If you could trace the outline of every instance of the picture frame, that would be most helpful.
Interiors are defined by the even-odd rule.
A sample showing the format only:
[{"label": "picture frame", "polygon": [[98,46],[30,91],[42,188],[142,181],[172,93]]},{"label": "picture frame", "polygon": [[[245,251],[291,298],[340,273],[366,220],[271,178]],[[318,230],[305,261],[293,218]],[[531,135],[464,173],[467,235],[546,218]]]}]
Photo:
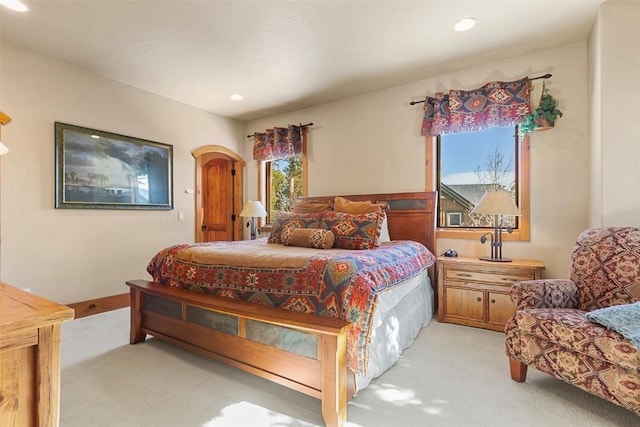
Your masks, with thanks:
[{"label": "picture frame", "polygon": [[55,122],[55,159],[56,181],[55,207],[69,209],[134,209],[167,210],[173,209],[172,169],[173,165],[173,146],[152,141],[59,122]]}]

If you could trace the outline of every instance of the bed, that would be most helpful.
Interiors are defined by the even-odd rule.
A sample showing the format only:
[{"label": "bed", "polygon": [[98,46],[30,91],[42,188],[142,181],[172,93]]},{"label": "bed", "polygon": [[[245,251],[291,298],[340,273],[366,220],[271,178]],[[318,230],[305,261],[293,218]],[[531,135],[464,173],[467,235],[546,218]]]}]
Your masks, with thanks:
[{"label": "bed", "polygon": [[[400,193],[341,196],[350,201],[373,201],[386,204],[386,221],[391,242],[380,243],[379,248],[362,250],[301,248],[271,243],[265,238],[250,241],[176,245],[163,249],[154,256],[148,267],[154,281],[128,280],[131,298],[131,345],[143,341],[147,334],[189,350],[218,360],[320,399],[323,419],[327,426],[342,426],[346,421],[347,401],[397,361],[402,350],[412,344],[420,329],[430,321],[435,311],[434,251],[436,194],[432,192]],[[334,196],[312,197],[314,202],[333,202]]]}]

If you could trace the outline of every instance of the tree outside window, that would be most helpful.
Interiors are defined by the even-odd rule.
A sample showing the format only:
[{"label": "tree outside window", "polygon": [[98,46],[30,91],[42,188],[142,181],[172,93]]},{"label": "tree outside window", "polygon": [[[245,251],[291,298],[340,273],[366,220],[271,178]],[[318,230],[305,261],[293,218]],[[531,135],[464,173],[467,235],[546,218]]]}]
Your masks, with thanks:
[{"label": "tree outside window", "polygon": [[303,154],[277,159],[266,162],[266,180],[268,215],[267,222],[271,222],[274,217],[276,212],[282,211],[287,212],[291,212],[293,208],[293,204],[295,199],[304,195]]}]

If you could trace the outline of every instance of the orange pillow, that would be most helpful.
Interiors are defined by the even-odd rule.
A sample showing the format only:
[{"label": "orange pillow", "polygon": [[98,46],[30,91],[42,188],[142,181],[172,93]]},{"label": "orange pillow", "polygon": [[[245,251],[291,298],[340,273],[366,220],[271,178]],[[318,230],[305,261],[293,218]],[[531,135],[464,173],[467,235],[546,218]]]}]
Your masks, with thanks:
[{"label": "orange pillow", "polygon": [[316,213],[331,210],[331,206],[330,202],[324,202],[312,200],[294,200],[293,213]]},{"label": "orange pillow", "polygon": [[334,211],[338,212],[354,214],[359,214],[377,212],[380,210],[387,210],[387,203],[383,202],[365,201],[351,201],[345,198],[337,196],[334,200]]}]

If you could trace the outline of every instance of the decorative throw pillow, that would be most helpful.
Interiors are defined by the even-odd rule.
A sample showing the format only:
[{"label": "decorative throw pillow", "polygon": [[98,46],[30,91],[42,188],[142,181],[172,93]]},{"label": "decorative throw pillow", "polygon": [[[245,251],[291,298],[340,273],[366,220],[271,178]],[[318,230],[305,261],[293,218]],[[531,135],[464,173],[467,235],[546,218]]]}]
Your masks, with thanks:
[{"label": "decorative throw pillow", "polygon": [[290,244],[294,230],[298,228],[299,227],[295,224],[291,224],[284,227],[283,228],[280,235],[280,240],[283,245],[290,245]]},{"label": "decorative throw pillow", "polygon": [[386,242],[390,242],[391,240],[389,231],[388,226],[388,219],[386,214],[387,213],[383,211],[384,217],[381,227],[381,231],[379,239],[380,244],[381,243]]},{"label": "decorative throw pillow", "polygon": [[337,212],[356,214],[375,212],[379,210],[386,210],[388,206],[387,202],[365,201],[351,201],[345,198],[337,196],[334,200],[334,210]]},{"label": "decorative throw pillow", "polygon": [[331,230],[335,236],[334,247],[346,249],[372,249],[379,246],[379,238],[381,230],[381,226],[385,215],[383,211],[379,210],[374,212],[359,214],[354,214],[330,211],[323,213],[321,224],[321,228]]},{"label": "decorative throw pillow", "polygon": [[288,227],[282,232],[281,237],[282,243],[286,246],[292,246],[313,248],[320,249],[328,249],[332,247],[334,243],[334,234],[329,230],[315,228],[306,228]]},{"label": "decorative throw pillow", "polygon": [[300,213],[278,212],[272,224],[272,230],[268,240],[269,243],[281,243],[281,234],[284,228],[290,226],[294,226],[300,228],[320,228],[321,213]]},{"label": "decorative throw pillow", "polygon": [[636,303],[617,305],[586,312],[586,316],[590,321],[598,323],[621,334],[636,346],[640,351],[640,330],[638,327],[640,324],[640,302],[634,302]]},{"label": "decorative throw pillow", "polygon": [[392,241],[391,240],[388,228],[388,223],[386,213],[388,209],[388,202],[368,201],[351,201],[338,195],[334,200],[335,211],[340,212],[356,214],[375,212],[382,210],[385,214],[381,228],[379,243]]},{"label": "decorative throw pillow", "polygon": [[300,200],[298,199],[294,201],[293,213],[314,213],[326,211],[331,209],[331,203],[313,200]]}]

